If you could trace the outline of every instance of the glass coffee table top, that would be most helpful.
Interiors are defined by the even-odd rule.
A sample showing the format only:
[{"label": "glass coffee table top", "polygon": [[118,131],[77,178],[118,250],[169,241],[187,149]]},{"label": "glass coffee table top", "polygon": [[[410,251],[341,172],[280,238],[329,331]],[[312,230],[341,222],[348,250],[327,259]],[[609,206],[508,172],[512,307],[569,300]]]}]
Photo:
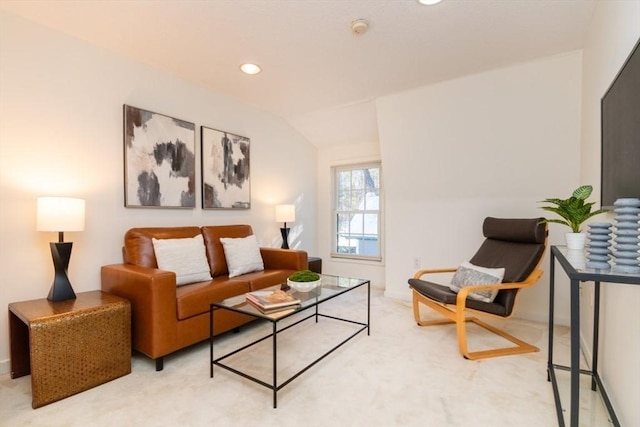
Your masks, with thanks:
[{"label": "glass coffee table top", "polygon": [[228,309],[258,317],[269,319],[282,318],[333,298],[351,290],[369,283],[369,280],[365,279],[326,275],[321,275],[321,285],[308,292],[300,292],[293,289],[284,284],[261,289],[261,291],[277,290],[280,289],[284,290],[295,298],[301,301],[301,305],[290,308],[270,313],[264,313],[258,308],[247,301],[245,295],[235,296],[213,304],[213,306]]}]

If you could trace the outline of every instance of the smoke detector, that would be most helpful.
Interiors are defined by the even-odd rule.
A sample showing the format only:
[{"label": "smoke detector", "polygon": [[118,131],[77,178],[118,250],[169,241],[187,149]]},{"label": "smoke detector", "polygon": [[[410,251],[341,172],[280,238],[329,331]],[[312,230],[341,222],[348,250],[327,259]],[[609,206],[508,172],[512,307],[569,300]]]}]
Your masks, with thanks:
[{"label": "smoke detector", "polygon": [[357,35],[360,35],[365,33],[368,29],[369,24],[367,20],[363,19],[358,19],[353,21],[352,21],[350,26],[353,33]]}]

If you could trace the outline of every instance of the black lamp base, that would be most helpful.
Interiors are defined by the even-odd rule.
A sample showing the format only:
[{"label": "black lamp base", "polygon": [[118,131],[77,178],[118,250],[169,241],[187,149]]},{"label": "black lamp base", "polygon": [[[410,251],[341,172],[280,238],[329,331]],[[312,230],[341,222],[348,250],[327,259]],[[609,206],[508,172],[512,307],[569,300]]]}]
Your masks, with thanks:
[{"label": "black lamp base", "polygon": [[55,273],[54,280],[48,295],[47,299],[51,301],[62,301],[76,298],[75,292],[73,290],[67,275],[67,271],[70,259],[72,247],[72,242],[51,242],[50,247],[54,264]]},{"label": "black lamp base", "polygon": [[282,244],[281,248],[284,249],[289,249],[288,240],[288,236],[290,229],[291,228],[280,228],[281,233],[282,237]]}]

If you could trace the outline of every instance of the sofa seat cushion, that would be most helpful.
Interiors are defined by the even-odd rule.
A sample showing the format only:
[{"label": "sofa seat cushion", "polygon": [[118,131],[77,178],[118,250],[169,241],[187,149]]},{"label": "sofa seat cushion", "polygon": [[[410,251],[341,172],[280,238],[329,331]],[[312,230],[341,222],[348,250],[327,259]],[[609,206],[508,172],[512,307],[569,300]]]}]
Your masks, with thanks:
[{"label": "sofa seat cushion", "polygon": [[280,269],[271,269],[258,272],[247,273],[236,277],[230,280],[240,280],[248,282],[252,291],[258,290],[275,285],[279,283],[283,284],[286,283],[288,277],[295,272],[294,270]]},{"label": "sofa seat cushion", "polygon": [[251,289],[248,281],[238,278],[231,280],[226,276],[219,276],[210,281],[181,286],[176,288],[177,306],[177,316],[178,320],[183,320],[209,311],[211,302],[217,302],[222,300],[249,292]]}]

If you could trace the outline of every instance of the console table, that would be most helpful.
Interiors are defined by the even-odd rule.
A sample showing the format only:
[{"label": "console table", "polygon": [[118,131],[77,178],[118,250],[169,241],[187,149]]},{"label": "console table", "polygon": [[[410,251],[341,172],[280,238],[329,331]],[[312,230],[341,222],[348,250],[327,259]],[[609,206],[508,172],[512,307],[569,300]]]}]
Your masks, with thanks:
[{"label": "console table", "polygon": [[11,379],[31,374],[32,394],[32,407],[36,408],[62,399],[127,374],[131,373],[131,340],[130,303],[125,299],[99,291],[79,292],[76,299],[54,302],[44,299],[9,303],[9,314],[11,366]]},{"label": "console table", "polygon": [[[548,380],[552,382],[558,420],[560,426],[564,427],[565,423],[555,370],[557,369],[570,371],[570,381],[569,426],[574,427],[579,426],[579,382],[580,374],[592,375],[591,390],[600,392],[614,427],[621,426],[597,371],[598,355],[599,310],[600,302],[600,282],[625,284],[640,285],[640,275],[620,274],[604,270],[595,270],[574,267],[568,258],[568,250],[564,247],[552,246],[550,260],[550,286],[549,327]],[[570,280],[570,367],[553,364],[554,293],[555,271],[555,263],[556,259]],[[591,370],[580,370],[580,303],[579,290],[580,282],[593,281],[595,285],[593,343]]]}]

